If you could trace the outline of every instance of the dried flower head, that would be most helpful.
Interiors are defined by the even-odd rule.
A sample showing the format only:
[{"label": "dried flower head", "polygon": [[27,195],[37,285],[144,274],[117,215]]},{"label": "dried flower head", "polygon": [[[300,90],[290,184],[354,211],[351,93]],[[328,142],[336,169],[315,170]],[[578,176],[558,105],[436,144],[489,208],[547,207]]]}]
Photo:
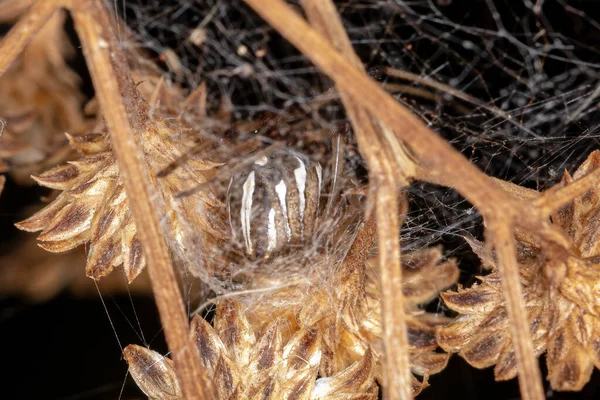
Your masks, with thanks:
[{"label": "dried flower head", "polygon": [[[322,354],[322,336],[319,328],[302,328],[290,335],[285,334],[290,329],[286,325],[287,321],[277,318],[272,319],[262,331],[254,331],[246,317],[241,305],[234,301],[224,301],[217,306],[214,328],[197,315],[192,322],[192,334],[197,345],[202,363],[215,383],[220,399],[248,399],[252,398],[275,399],[377,399],[378,389],[374,379],[375,363],[372,352],[368,351],[356,362],[333,376],[318,377]],[[175,375],[169,360],[154,352],[137,346],[129,346],[124,351],[132,375],[142,390],[151,398],[164,399],[175,399],[180,392],[174,379]]]},{"label": "dried flower head", "polygon": [[[555,265],[535,239],[523,232],[515,232],[521,279],[535,352],[537,356],[547,351],[548,378],[554,390],[579,391],[589,380],[594,367],[600,368],[600,243],[599,239],[600,191],[593,189],[566,205],[552,215],[552,222],[563,230],[573,240],[565,265]],[[470,288],[441,294],[449,308],[462,314],[453,323],[439,330],[437,336],[439,344],[447,351],[457,352],[474,367],[483,368],[495,365],[495,376],[497,380],[511,379],[517,375],[516,362],[497,265],[494,257],[486,257],[481,243],[474,241],[470,244],[481,259],[486,259],[493,271],[488,275],[480,278],[481,283]],[[600,165],[600,151],[594,151],[572,176],[566,171],[560,184],[564,186],[590,173]]]},{"label": "dried flower head", "polygon": [[[80,78],[67,64],[66,59],[71,58],[74,52],[64,31],[65,13],[59,12],[50,19],[38,36],[32,39],[26,50],[0,78],[0,115],[6,122],[6,132],[0,138],[0,170],[3,163],[19,183],[30,182],[29,174],[37,173],[50,166],[64,161],[72,152],[64,136],[65,131],[73,134],[85,132],[94,122],[85,116],[83,110],[84,97],[79,88]],[[1,10],[10,15],[0,15],[0,21],[15,16],[10,8]]]},{"label": "dried flower head", "polygon": [[[375,365],[375,377],[382,382],[381,359],[383,355],[381,313],[380,306],[382,301],[378,278],[368,262],[363,259],[363,267],[367,267],[367,273],[351,263],[346,262],[332,274],[322,274],[321,280],[313,280],[313,284],[286,285],[267,294],[244,300],[247,321],[254,331],[265,332],[274,319],[284,323],[286,338],[303,329],[316,329],[322,338],[319,371],[320,376],[335,376],[363,358],[368,353],[373,353]],[[458,268],[453,260],[440,262],[441,248],[431,248],[405,255],[402,259],[406,276],[403,290],[406,297],[409,331],[411,366],[414,374],[424,378],[420,381],[413,377],[413,393],[417,394],[426,387],[428,377],[442,370],[446,365],[449,354],[436,351],[438,347],[435,338],[435,326],[449,322],[444,317],[424,312],[421,307],[438,295],[439,291],[454,284],[458,277]]]},{"label": "dried flower head", "polygon": [[[82,158],[54,168],[34,178],[41,185],[63,191],[52,203],[30,218],[17,224],[19,228],[28,231],[42,231],[39,237],[41,247],[51,252],[63,252],[85,243],[90,243],[86,271],[87,275],[96,279],[103,277],[116,267],[122,264],[130,282],[144,269],[145,261],[116,162],[107,134],[103,132],[80,135],[68,135],[70,144],[81,154]],[[148,116],[148,129],[138,133],[138,141],[145,155],[149,173],[157,193],[157,203],[169,205],[165,217],[167,228],[175,254],[183,255],[186,248],[209,249],[223,234],[219,229],[221,222],[210,217],[216,214],[210,210],[221,205],[209,189],[178,200],[176,196],[188,188],[191,182],[198,184],[205,182],[218,164],[195,157],[188,157],[184,166],[163,177],[159,177],[159,173],[197,144],[197,132],[182,119],[172,118],[171,111],[165,106],[158,108],[156,104],[169,104],[160,100],[180,91],[175,89],[167,90],[160,79],[149,82],[159,82],[150,90],[145,91],[152,101],[151,106],[140,100],[141,112]],[[168,118],[158,115],[162,112]]]},{"label": "dried flower head", "polygon": [[[198,316],[194,317],[192,330],[203,362],[219,391],[220,398],[276,398],[298,397],[303,398],[377,398],[375,381],[383,382],[382,361],[383,354],[379,280],[368,258],[373,242],[372,234],[373,224],[366,223],[362,225],[349,253],[336,259],[332,254],[316,256],[312,261],[323,268],[306,269],[311,276],[287,278],[254,276],[253,288],[270,288],[259,293],[239,293],[239,302],[223,299],[218,302],[213,326]],[[402,259],[410,344],[410,357],[412,370],[421,380],[413,376],[413,394],[417,394],[428,385],[428,377],[440,371],[446,366],[449,355],[439,350],[435,337],[436,326],[448,322],[447,318],[423,311],[422,307],[433,299],[442,290],[454,284],[458,277],[458,269],[454,260],[441,261],[441,248],[437,247],[404,254]],[[135,379],[147,394],[153,389],[141,386],[157,379]]]}]

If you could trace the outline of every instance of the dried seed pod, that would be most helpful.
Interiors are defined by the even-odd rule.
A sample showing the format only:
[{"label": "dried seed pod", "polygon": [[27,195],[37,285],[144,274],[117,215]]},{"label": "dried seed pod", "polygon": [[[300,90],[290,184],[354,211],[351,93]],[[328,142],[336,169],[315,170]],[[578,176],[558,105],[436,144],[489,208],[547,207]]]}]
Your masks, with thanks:
[{"label": "dried seed pod", "polygon": [[[594,367],[600,368],[600,239],[600,191],[595,187],[551,214],[553,224],[571,238],[572,244],[565,262],[560,264],[550,255],[551,246],[545,247],[534,237],[527,232],[515,231],[514,237],[524,302],[526,307],[535,357],[546,352],[548,379],[553,390],[560,391],[579,391],[590,381]],[[462,288],[442,294],[447,307],[461,314],[454,322],[438,330],[437,339],[440,346],[447,351],[456,352],[475,368],[485,368],[495,365],[494,371],[496,380],[507,380],[517,376],[517,367],[513,342],[505,302],[502,296],[502,283],[499,272],[500,266],[497,256],[484,253],[484,244],[471,239],[470,244],[477,255],[491,267],[492,273],[479,278],[480,282],[467,289]],[[600,151],[594,151],[572,176],[566,171],[560,184],[564,186],[584,177],[600,166]]]},{"label": "dried seed pod", "polygon": [[183,398],[179,384],[171,360],[154,351],[135,345],[129,345],[124,350],[123,356],[129,365],[129,372],[138,386],[150,399],[165,400],[178,400]]},{"label": "dried seed pod", "polygon": [[303,243],[312,236],[318,209],[322,182],[322,170],[319,163],[310,161],[307,157],[284,150],[280,150],[259,158],[244,170],[231,177],[227,193],[227,212],[234,240],[242,243],[245,253],[251,258],[268,259],[282,251],[286,245],[295,245]]}]

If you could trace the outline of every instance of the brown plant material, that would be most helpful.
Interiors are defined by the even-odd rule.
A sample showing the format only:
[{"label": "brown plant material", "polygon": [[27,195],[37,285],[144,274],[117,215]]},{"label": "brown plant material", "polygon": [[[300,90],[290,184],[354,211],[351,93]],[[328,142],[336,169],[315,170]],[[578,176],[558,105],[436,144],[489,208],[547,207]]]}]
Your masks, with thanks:
[{"label": "brown plant material", "polygon": [[234,301],[229,300],[219,303],[213,329],[205,320],[197,316],[192,323],[192,331],[198,347],[202,361],[218,387],[220,398],[253,398],[257,397],[279,399],[291,398],[308,399],[325,399],[354,398],[377,399],[377,389],[374,379],[375,364],[372,354],[368,349],[360,360],[334,375],[317,379],[322,356],[322,331],[317,327],[308,326],[298,329],[290,335],[285,335],[287,320],[275,317],[268,322],[264,328],[259,331],[253,329],[240,304]]},{"label": "brown plant material", "polygon": [[[82,297],[98,297],[98,289],[94,282],[82,274],[82,269],[85,265],[86,257],[83,247],[61,254],[49,254],[37,245],[35,238],[22,238],[17,247],[7,254],[0,257],[0,296],[17,296],[25,298],[32,302],[43,302],[51,299],[63,291],[67,291],[75,296]],[[98,285],[102,293],[141,295],[149,297],[152,293],[148,274],[142,273],[132,284],[127,284],[126,278],[120,272],[106,277]]]},{"label": "brown plant material", "polygon": [[[435,351],[439,349],[435,338],[436,326],[448,323],[448,319],[441,315],[424,312],[422,307],[435,298],[440,291],[453,285],[457,281],[459,273],[458,268],[454,260],[441,261],[441,247],[435,247],[401,255],[402,259],[404,282],[402,291],[405,298],[405,308],[409,347],[410,368],[413,374],[411,385],[415,396],[428,386],[428,377],[444,369],[450,356],[446,353]],[[341,341],[333,350],[334,364],[344,365],[344,360],[351,359],[356,356],[353,352],[368,345],[373,346],[378,357],[384,357],[385,352],[382,343],[382,323],[380,310],[382,299],[381,284],[376,271],[370,266],[373,262],[368,264],[366,272],[364,304],[353,310],[347,307],[342,310],[342,321],[338,321]],[[353,296],[346,289],[345,298]],[[421,376],[422,380],[417,380],[414,375]]]},{"label": "brown plant material", "polygon": [[[558,264],[541,251],[540,243],[524,232],[516,231],[514,235],[517,250],[521,281],[536,357],[547,351],[548,378],[554,390],[579,391],[589,380],[594,366],[600,368],[600,244],[598,233],[600,228],[600,191],[592,189],[562,207],[552,214],[552,221],[571,238],[572,244],[565,264]],[[472,248],[483,259],[487,259],[492,269],[490,274],[479,278],[481,282],[468,289],[461,289],[457,292],[446,292],[442,296],[449,308],[462,314],[455,322],[439,330],[437,337],[440,344],[445,350],[457,352],[472,365],[478,368],[484,368],[495,365],[495,376],[497,380],[511,379],[516,376],[515,354],[509,330],[502,290],[502,284],[498,272],[498,261],[493,257],[486,257],[482,244],[473,240]],[[600,151],[594,151],[572,176],[566,170],[559,187],[564,187],[590,174],[600,166]]]},{"label": "brown plant material", "polygon": [[[240,293],[240,303],[225,298],[218,301],[214,327],[196,315],[192,327],[203,362],[218,387],[220,398],[255,398],[259,392],[263,398],[286,398],[293,394],[305,398],[377,398],[368,388],[372,388],[376,378],[381,384],[383,377],[382,361],[384,353],[380,307],[382,299],[379,280],[369,261],[369,253],[373,246],[375,225],[372,220],[362,225],[348,253],[333,271],[316,271],[316,275],[298,283],[279,285],[269,282],[267,286],[274,287],[271,291],[258,294]],[[458,277],[458,269],[454,260],[441,262],[441,248],[437,247],[404,254],[402,260],[405,279],[403,288],[408,323],[411,375],[411,393],[415,395],[428,386],[428,376],[442,371],[450,355],[439,351],[435,338],[436,326],[447,323],[448,319],[440,315],[424,312],[421,307],[431,301],[442,290],[454,284]],[[282,361],[290,344],[309,343],[297,348],[302,369],[285,370],[290,367]],[[357,386],[356,376],[365,377],[366,381]],[[323,265],[334,265],[329,259]],[[254,282],[260,287],[262,282]]]},{"label": "brown plant material", "polygon": [[148,119],[147,111],[137,92],[125,60],[111,26],[111,20],[107,10],[101,0],[89,0],[72,6],[73,18],[96,90],[100,106],[104,114],[115,154],[135,224],[147,263],[158,310],[164,327],[165,337],[174,358],[174,362],[183,393],[188,398],[206,399],[214,396],[214,386],[202,368],[197,356],[191,349],[191,342],[186,335],[189,328],[188,321],[176,275],[166,241],[161,232],[160,215],[164,215],[163,205],[155,200],[156,187],[153,183],[143,152],[136,140],[141,133],[156,127]]},{"label": "brown plant material", "polygon": [[[377,366],[376,375],[380,382],[384,382],[382,361],[385,356],[381,312],[382,294],[376,270],[363,258],[361,263],[349,262],[350,255],[336,272],[308,288],[303,285],[293,285],[245,302],[247,318],[256,331],[264,331],[273,319],[285,320],[289,331],[311,327],[319,329],[323,339],[320,376],[333,376],[358,361],[368,351],[373,351]],[[459,272],[453,259],[441,263],[441,248],[432,248],[402,255],[402,263],[406,277],[403,287],[406,309],[410,367],[412,395],[416,395],[428,385],[427,380],[430,375],[440,372],[446,365],[449,357],[447,353],[437,352],[438,346],[435,339],[436,326],[449,322],[445,317],[424,312],[421,307],[438,295],[439,291],[456,283]],[[416,379],[414,375],[423,376],[422,381]],[[368,229],[362,233],[368,234]]]},{"label": "brown plant material", "polygon": [[[202,362],[216,385],[219,399],[365,399],[377,399],[378,388],[374,380],[375,364],[373,353],[369,350],[356,362],[333,376],[317,378],[322,356],[322,336],[319,329],[308,327],[299,329],[291,335],[286,335],[286,321],[275,317],[260,333],[253,330],[240,304],[230,299],[218,304],[214,328],[197,315],[192,322],[192,335],[197,345]],[[154,360],[165,360],[160,354],[137,346],[128,346],[125,351],[132,375],[140,387],[150,398],[173,399],[182,397],[171,397],[176,388],[172,381],[173,372],[168,362],[162,362],[159,368],[146,368]],[[127,355],[138,353],[135,358]]]},{"label": "brown plant material", "polygon": [[[83,132],[91,127],[94,121],[83,114],[83,103],[85,99],[79,88],[81,78],[67,65],[66,60],[74,55],[74,51],[64,31],[65,13],[61,12],[51,17],[39,34],[28,45],[25,51],[0,78],[0,115],[6,122],[6,132],[0,139],[0,162],[4,162],[14,179],[19,183],[31,183],[30,176],[73,156],[73,152],[68,145],[63,133],[68,132],[75,134]],[[0,19],[5,20],[12,15],[12,9],[1,10],[11,15],[0,15]]]},{"label": "brown plant material", "polygon": [[[418,177],[455,188],[476,206],[490,224],[491,242],[499,248],[502,262],[499,266],[503,281],[508,284],[503,285],[516,350],[515,358],[520,377],[523,397],[527,399],[544,397],[536,364],[532,363],[533,349],[523,302],[520,296],[519,274],[510,237],[514,227],[523,228],[538,238],[546,251],[550,248],[568,248],[567,239],[546,220],[550,207],[537,208],[535,203],[527,203],[512,197],[494,184],[443,141],[427,129],[419,120],[382,91],[380,87],[339,53],[279,0],[246,0],[277,29],[336,81],[337,85],[358,104],[395,131],[382,130],[384,137],[378,138],[384,150],[398,148],[404,141],[419,164]],[[157,215],[160,207],[152,203],[149,191],[152,186],[133,136],[144,130],[147,111],[143,106],[137,114],[138,102],[126,67],[121,70],[123,58],[109,30],[105,10],[99,2],[90,0],[77,7],[75,18],[96,87],[111,135],[140,235],[153,267],[153,284],[157,291],[157,300],[174,355],[183,388],[195,388],[191,373],[195,368],[194,360],[188,358],[191,367],[185,368],[181,350],[185,350],[183,310],[164,241],[160,236]],[[371,156],[368,163],[369,169],[383,174],[370,182],[383,196],[378,203],[378,235],[381,240],[381,265],[398,265],[399,250],[395,243],[397,228],[395,219],[384,220],[380,211],[397,207],[393,185],[404,183],[404,177],[400,180],[393,176]],[[32,9],[7,36],[0,52],[0,73],[4,71],[26,43],[58,6],[76,4],[67,0],[36,1]],[[388,342],[401,341],[400,349],[405,349],[404,323],[397,326],[389,323],[396,320],[403,321],[401,310],[395,315],[393,289],[400,286],[400,270],[392,268],[396,275],[382,275],[385,325],[393,329],[387,336]],[[384,167],[393,165],[395,154],[385,153],[371,153],[382,157]],[[394,353],[395,346],[387,346],[386,352],[393,358],[406,361],[405,353]],[[368,130],[356,131],[366,141],[374,140]],[[567,258],[555,250],[557,264],[564,263]],[[90,10],[104,17],[97,20],[93,18]],[[571,191],[565,198],[567,202],[574,197]],[[168,318],[171,310],[176,317]]]},{"label": "brown plant material", "polygon": [[[381,311],[383,321],[383,341],[387,354],[384,371],[385,378],[384,391],[386,397],[408,399],[412,397],[409,388],[409,342],[403,295],[397,288],[402,282],[399,242],[394,239],[399,233],[398,198],[397,187],[401,184],[406,185],[415,174],[415,164],[399,141],[386,146],[384,138],[392,132],[389,127],[379,122],[373,114],[344,92],[343,87],[338,84],[337,88],[340,92],[340,97],[356,132],[360,149],[370,167],[369,173],[375,198],[374,202],[378,228],[378,240],[381,247],[387,249],[379,253],[379,266],[381,278],[381,288],[384,294]],[[365,72],[364,66],[354,51],[333,3],[329,1],[304,0],[302,4],[310,22],[346,59],[356,69]],[[374,140],[367,141],[367,136]]]},{"label": "brown plant material", "polygon": [[[490,226],[490,243],[498,245],[499,253],[506,262],[500,268],[503,281],[507,283],[504,287],[512,334],[515,339],[516,356],[521,393],[525,399],[542,399],[544,395],[539,368],[535,358],[520,288],[518,284],[519,274],[515,260],[516,254],[510,246],[510,231],[516,227],[525,228],[539,236],[544,243],[555,249],[554,256],[566,257],[558,250],[568,248],[568,239],[550,225],[545,208],[536,208],[531,204],[512,197],[497,186],[440,138],[429,130],[418,118],[388,95],[382,88],[342,55],[281,0],[244,0],[250,6],[329,76],[340,89],[377,118],[379,123],[392,127],[393,131],[382,131],[387,134],[379,139],[367,130],[357,131],[357,135],[364,135],[363,140],[373,143],[381,142],[384,149],[396,149],[404,142],[418,166],[417,178],[455,188],[478,208]],[[399,309],[395,306],[393,286],[399,284],[399,276],[382,275],[385,292],[383,310],[387,327],[392,321],[401,319],[401,315],[393,315]],[[394,261],[399,250],[386,244],[392,243],[392,230],[383,217],[377,233],[386,245],[380,253],[383,260]],[[366,157],[369,170],[378,170],[378,159],[384,160],[384,165],[392,164],[400,154],[383,153],[378,157]],[[383,186],[388,188],[382,199],[388,201],[387,210],[393,205],[388,200],[393,199],[388,180],[370,181],[375,187]],[[395,332],[388,337],[389,342],[404,344],[403,334]],[[406,397],[406,392],[396,387],[401,392],[389,395]],[[394,359],[404,361],[405,357],[394,354]],[[404,181],[404,176],[400,179],[392,177],[392,182]],[[395,328],[400,331],[405,328]]]},{"label": "brown plant material", "polygon": [[129,372],[138,386],[150,399],[161,400],[172,400],[183,399],[180,386],[171,360],[158,353],[136,345],[129,345],[124,349],[123,356],[129,365]]},{"label": "brown plant material", "polygon": [[[130,283],[141,272],[146,263],[114,154],[105,133],[91,133],[78,136],[68,135],[70,145],[81,154],[81,159],[54,168],[33,178],[40,184],[63,192],[50,204],[30,218],[17,224],[19,228],[28,231],[42,231],[39,237],[41,247],[51,252],[64,252],[85,243],[90,243],[86,272],[88,276],[99,279],[122,264]],[[207,176],[218,164],[198,158],[187,159],[185,166],[160,179],[155,174],[180,157],[195,143],[194,132],[183,120],[169,120],[160,116],[156,109],[152,120],[148,120],[148,129],[140,132],[140,143],[153,172],[151,178],[159,187],[165,203],[180,205],[171,209],[167,215],[168,229],[179,248],[173,249],[181,255],[190,246],[210,246],[221,234],[214,228],[220,225],[208,218],[218,203],[207,190],[177,201],[175,196],[189,186],[190,179],[198,183],[206,182]],[[155,97],[160,95],[162,88],[158,86],[149,94]],[[189,232],[198,232],[199,237],[189,237]]]},{"label": "brown plant material", "polygon": [[[80,39],[103,114],[105,118],[125,189],[130,200],[131,211],[149,267],[149,273],[158,308],[165,328],[165,338],[174,355],[174,362],[184,395],[191,398],[205,399],[212,396],[214,389],[212,382],[206,377],[196,353],[189,351],[190,341],[186,335],[189,327],[175,273],[166,242],[161,233],[159,215],[163,204],[156,204],[152,194],[152,181],[149,176],[143,153],[136,142],[141,132],[158,128],[149,121],[147,110],[140,98],[129,74],[126,62],[112,30],[109,13],[100,0],[89,0],[75,3],[68,0],[45,0],[36,2],[3,39],[0,54],[0,75],[4,72],[50,17],[61,7],[67,7],[72,13],[76,29]],[[79,219],[83,213],[74,213]],[[80,234],[86,234],[84,228]]]},{"label": "brown plant material", "polygon": [[33,4],[35,0],[4,0],[0,5],[0,22],[5,23],[13,22],[14,20],[18,18]]}]

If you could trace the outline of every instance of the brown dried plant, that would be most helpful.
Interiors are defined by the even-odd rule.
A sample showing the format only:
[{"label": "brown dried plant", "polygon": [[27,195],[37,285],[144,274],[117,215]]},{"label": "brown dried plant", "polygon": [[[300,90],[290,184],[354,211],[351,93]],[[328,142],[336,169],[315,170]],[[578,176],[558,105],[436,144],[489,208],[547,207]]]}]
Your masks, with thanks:
[{"label": "brown dried plant", "polygon": [[[262,332],[255,332],[246,317],[240,304],[233,301],[223,301],[217,308],[214,328],[199,316],[192,321],[192,333],[197,345],[202,362],[217,386],[218,398],[225,399],[273,398],[280,399],[376,399],[378,390],[374,380],[375,364],[372,352],[367,351],[361,359],[342,371],[332,376],[317,378],[322,356],[322,337],[319,329],[303,328],[290,335],[285,334],[289,329],[284,321],[275,318]],[[163,357],[150,350],[136,346],[127,346],[124,354],[130,366],[130,372],[142,390],[151,398],[164,399],[182,398],[171,394],[180,393],[172,368],[148,368],[154,360]]]},{"label": "brown dried plant", "polygon": [[[220,398],[306,398],[352,398],[377,399],[375,379],[382,381],[381,359],[383,355],[382,330],[380,314],[381,294],[377,280],[365,257],[372,242],[373,225],[367,223],[362,229],[342,266],[330,278],[333,282],[321,281],[308,289],[303,285],[288,286],[255,299],[244,298],[244,303],[225,299],[217,304],[214,327],[197,315],[192,324],[192,332],[197,344],[201,359],[216,384]],[[406,296],[411,349],[410,358],[413,373],[423,377],[422,381],[412,378],[412,390],[416,396],[427,384],[427,377],[442,370],[446,366],[449,354],[436,352],[435,326],[448,322],[444,317],[423,312],[420,305],[428,303],[440,290],[453,284],[458,276],[458,269],[453,260],[440,263],[441,251],[438,247],[404,255],[406,278],[403,291]],[[171,383],[176,382],[172,368],[165,368],[164,362],[155,368],[148,365],[162,358],[158,353],[136,346],[130,346],[124,350],[131,372],[141,389],[151,397],[168,399],[174,393],[180,393]]]},{"label": "brown dried plant", "polygon": [[[5,71],[58,8],[65,7],[71,11],[97,94],[100,111],[105,120],[110,143],[105,142],[102,134],[71,141],[83,151],[98,154],[86,156],[85,160],[103,171],[95,180],[84,162],[62,167],[41,178],[45,183],[61,185],[65,190],[46,214],[29,221],[31,230],[44,229],[49,248],[65,248],[89,241],[97,246],[90,254],[93,275],[100,276],[120,263],[125,263],[131,279],[141,268],[143,251],[182,394],[186,398],[214,398],[217,390],[199,359],[189,336],[189,326],[159,215],[168,215],[169,232],[197,232],[198,237],[174,236],[175,250],[203,245],[206,252],[215,244],[207,214],[195,212],[180,219],[173,217],[174,193],[181,190],[182,179],[189,183],[190,175],[203,183],[213,166],[200,159],[196,170],[181,169],[162,182],[157,181],[157,172],[181,156],[187,128],[185,121],[166,121],[141,99],[132,79],[126,60],[111,28],[110,18],[102,0],[37,0],[4,39],[0,51],[0,75]],[[568,264],[569,237],[549,221],[550,214],[590,189],[598,179],[597,171],[549,194],[541,195],[534,203],[515,196],[479,171],[366,75],[346,36],[335,8],[330,1],[304,1],[303,5],[312,27],[280,0],[244,0],[334,81],[352,122],[360,150],[369,168],[370,189],[379,246],[379,287],[381,291],[381,339],[383,356],[382,387],[385,398],[410,399],[413,393],[410,357],[408,298],[398,288],[403,286],[399,241],[399,188],[416,178],[455,188],[479,209],[487,224],[488,245],[496,248],[503,297],[506,303],[509,329],[515,349],[515,365],[520,379],[522,396],[526,399],[541,399],[544,395],[520,283],[521,279],[512,235],[516,228],[528,233],[539,247],[541,256],[559,266]],[[204,192],[188,199],[210,208],[213,199]],[[201,227],[197,231],[180,228],[183,223]],[[97,235],[107,233],[111,239],[100,242]],[[105,209],[109,200],[117,213]],[[59,213],[68,218],[56,224]],[[360,286],[352,289],[360,295]],[[109,197],[95,189],[105,190]]]},{"label": "brown dried plant", "polygon": [[[0,255],[0,296],[17,296],[35,303],[47,302],[65,290],[77,297],[87,297],[92,298],[98,296],[98,288],[93,281],[86,277],[82,272],[86,262],[86,255],[83,248],[71,251],[64,254],[49,254],[38,246],[34,237],[20,239],[14,249],[7,254]],[[112,274],[103,279],[99,286],[102,292],[112,294],[151,295],[150,281],[147,274],[142,273],[135,281],[128,285],[125,277],[121,274]]]},{"label": "brown dried plant", "polygon": [[[573,200],[552,214],[552,221],[571,238],[572,242],[566,264],[556,265],[543,254],[539,242],[522,231],[515,232],[514,238],[517,249],[521,280],[536,357],[547,351],[548,378],[554,390],[579,391],[589,381],[594,367],[600,368],[600,244],[599,236],[600,192],[594,188]],[[457,352],[474,367],[483,368],[495,365],[495,376],[497,380],[511,379],[517,375],[513,345],[511,339],[498,271],[498,262],[493,255],[487,257],[481,243],[472,240],[471,246],[492,270],[490,274],[479,278],[481,283],[470,288],[446,293],[442,296],[449,308],[460,313],[459,318],[448,326],[439,330],[437,337],[441,346],[448,351]],[[566,170],[559,186],[563,187],[589,174],[600,166],[600,151],[594,151],[572,176]]]},{"label": "brown dried plant", "polygon": [[[84,132],[91,127],[93,120],[85,116],[83,110],[84,97],[79,88],[80,78],[67,64],[66,60],[75,54],[63,28],[66,14],[62,12],[51,17],[40,33],[27,45],[27,51],[17,59],[0,79],[0,114],[5,121],[6,130],[0,138],[0,170],[10,171],[14,179],[19,183],[31,183],[30,175],[44,170],[72,156],[72,149],[68,146],[64,133],[76,134]],[[8,22],[24,10],[10,8],[11,3],[16,7],[19,2],[7,1],[0,10],[0,21]]]},{"label": "brown dried plant", "polygon": [[[288,330],[313,329],[319,332],[322,337],[322,355],[319,376],[327,377],[334,376],[360,360],[367,353],[373,352],[376,368],[375,376],[380,383],[385,384],[382,366],[384,354],[381,314],[382,295],[378,277],[368,260],[359,261],[357,253],[364,254],[365,235],[373,232],[363,228],[343,265],[330,276],[308,288],[302,285],[288,287],[250,301],[246,300],[246,313],[251,326],[261,331],[274,319],[284,320]],[[439,291],[454,284],[458,276],[458,268],[453,260],[440,262],[441,248],[431,248],[403,255],[402,259],[406,276],[403,289],[406,300],[407,325],[409,334],[409,345],[410,367],[413,374],[410,384],[414,396],[428,385],[427,380],[429,376],[439,372],[447,365],[448,354],[436,351],[438,347],[435,338],[435,326],[448,322],[443,316],[424,312],[421,307],[438,295]],[[423,380],[418,380],[414,375],[421,376]]]},{"label": "brown dried plant", "polygon": [[[132,282],[145,266],[145,260],[116,162],[115,156],[105,133],[89,133],[84,135],[75,136],[69,135],[70,144],[81,154],[81,158],[49,170],[33,178],[41,185],[63,191],[54,201],[30,218],[17,224],[19,228],[28,231],[42,231],[39,237],[41,247],[51,252],[64,252],[85,243],[90,243],[85,274],[96,279],[105,276],[117,266],[122,265],[128,280]],[[169,97],[174,102],[178,93],[175,87],[169,90],[157,77],[137,72],[137,76],[144,76],[143,92],[154,104],[139,102],[140,112],[148,113],[152,106],[152,118],[147,121],[147,129],[141,132],[140,141],[143,151],[153,168],[151,172],[154,185],[161,188],[162,201],[168,204],[175,204],[177,195],[189,187],[190,183],[199,184],[207,181],[210,173],[219,165],[199,158],[187,158],[185,166],[162,178],[157,177],[158,173],[186,153],[187,149],[196,145],[195,132],[184,120],[163,117],[155,104],[169,105],[161,99]],[[167,216],[168,231],[172,236],[176,245],[175,251],[182,255],[185,248],[196,246],[211,246],[223,235],[218,231],[219,221],[209,218],[216,213],[212,209],[218,207],[218,202],[210,192],[202,191],[178,201],[179,207],[171,209]],[[189,232],[196,232],[203,237],[190,237]]]}]

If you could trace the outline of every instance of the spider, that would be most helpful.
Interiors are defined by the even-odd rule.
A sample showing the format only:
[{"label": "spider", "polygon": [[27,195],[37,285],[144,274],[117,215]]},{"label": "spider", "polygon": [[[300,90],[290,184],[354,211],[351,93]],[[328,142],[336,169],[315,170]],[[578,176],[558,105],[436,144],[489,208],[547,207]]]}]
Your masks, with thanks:
[{"label": "spider", "polygon": [[[384,389],[386,398],[410,398],[408,347],[402,292],[396,288],[401,284],[400,251],[398,241],[398,189],[414,179],[425,180],[455,188],[481,210],[488,227],[488,245],[494,245],[504,268],[500,271],[510,316],[523,399],[539,399],[544,397],[538,366],[534,356],[523,304],[511,233],[515,227],[524,228],[542,239],[547,250],[560,259],[568,243],[548,222],[548,214],[590,188],[598,178],[594,174],[530,203],[525,203],[511,195],[509,190],[486,177],[406,109],[401,106],[365,74],[363,66],[353,52],[334,7],[330,1],[302,1],[311,27],[280,0],[244,0],[250,6],[334,80],[354,127],[360,150],[366,161],[369,173],[371,207],[366,214],[374,210],[380,247],[379,264],[383,297],[382,318],[384,325],[385,373],[387,377]],[[0,73],[3,73],[31,38],[58,8],[67,8],[72,14],[116,155],[133,216],[146,257],[168,344],[174,356],[175,365],[185,398],[211,398],[211,382],[206,377],[195,354],[189,351],[188,322],[165,240],[161,234],[158,206],[152,201],[152,184],[135,138],[137,134],[148,129],[152,120],[140,103],[123,54],[112,31],[109,15],[102,0],[38,0],[5,38],[0,49]]]}]

